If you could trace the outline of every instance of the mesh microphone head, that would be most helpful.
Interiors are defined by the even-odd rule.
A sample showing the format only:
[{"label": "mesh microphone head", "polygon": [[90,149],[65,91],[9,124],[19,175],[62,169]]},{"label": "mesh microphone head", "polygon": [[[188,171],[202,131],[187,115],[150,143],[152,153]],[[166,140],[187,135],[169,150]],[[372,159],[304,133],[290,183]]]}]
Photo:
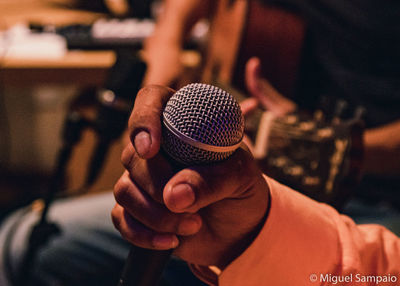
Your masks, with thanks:
[{"label": "mesh microphone head", "polygon": [[198,83],[194,83],[186,86],[177,91],[168,101],[163,113],[163,140],[162,147],[171,157],[178,161],[187,165],[209,163],[225,159],[231,155],[239,146],[243,137],[244,127],[244,121],[239,104],[229,93],[217,87],[205,84]]}]

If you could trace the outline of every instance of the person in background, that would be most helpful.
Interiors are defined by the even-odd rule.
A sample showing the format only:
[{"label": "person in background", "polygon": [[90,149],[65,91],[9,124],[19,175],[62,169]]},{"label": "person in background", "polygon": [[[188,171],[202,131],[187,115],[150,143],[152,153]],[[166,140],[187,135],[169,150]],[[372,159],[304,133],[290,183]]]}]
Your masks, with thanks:
[{"label": "person in background", "polygon": [[365,130],[363,138],[364,150],[363,177],[359,185],[354,191],[352,199],[344,207],[343,212],[349,215],[359,223],[377,222],[384,225],[396,233],[400,234],[400,199],[399,162],[396,158],[400,155],[400,113],[398,107],[400,103],[399,93],[400,85],[399,71],[400,56],[397,51],[400,43],[399,25],[393,24],[398,21],[399,11],[397,4],[386,2],[378,5],[373,1],[364,2],[354,1],[333,1],[329,0],[315,1],[278,0],[274,1],[260,1],[267,5],[274,5],[293,11],[305,21],[305,35],[295,92],[291,94],[283,94],[278,90],[283,96],[291,99],[291,105],[284,100],[276,100],[265,78],[262,78],[262,68],[268,68],[267,63],[251,59],[247,64],[247,76],[255,80],[247,80],[247,86],[251,94],[256,96],[263,107],[282,114],[292,111],[294,106],[299,109],[315,110],[322,96],[329,99],[331,103],[343,99],[347,105],[345,112],[351,113],[358,107],[363,107],[365,111]]},{"label": "person in background", "polygon": [[[210,68],[207,61],[210,55],[229,53],[231,46],[209,43],[204,55],[206,56],[205,69],[212,70],[216,78],[202,77],[205,81],[216,80],[229,81],[233,85],[246,91],[258,101],[259,105],[279,116],[298,110],[316,110],[322,98],[327,98],[334,109],[334,103],[343,100],[347,106],[346,112],[350,114],[360,107],[364,109],[365,131],[363,137],[364,152],[363,177],[358,187],[354,190],[352,198],[343,208],[344,212],[360,223],[369,222],[376,222],[384,225],[400,235],[400,163],[397,159],[400,155],[400,98],[399,94],[400,86],[400,56],[398,52],[400,41],[400,33],[396,24],[400,18],[398,4],[388,2],[377,4],[373,1],[366,3],[355,0],[350,2],[329,0],[313,1],[284,0],[218,1],[211,4],[207,1],[192,1],[166,0],[166,7],[154,34],[147,42],[149,65],[149,72],[146,77],[145,84],[158,84],[171,86],[179,74],[178,55],[193,24],[202,16],[210,19],[210,32],[219,36],[210,36],[210,41],[230,34],[225,25],[213,26],[217,22],[217,13],[221,10],[235,9],[235,3],[248,2],[248,14],[254,9],[279,9],[288,11],[301,19],[304,25],[304,38],[299,49],[301,49],[297,77],[294,81],[294,88],[290,89],[274,78],[265,78],[265,74],[279,73],[279,70],[266,72],[271,64],[276,65],[273,58],[254,58],[246,47],[262,43],[263,31],[258,31],[257,43],[251,43],[246,35],[241,35],[245,41],[237,52],[237,59],[228,79],[218,61]],[[239,59],[244,51],[249,53],[245,58]],[[231,20],[229,28],[234,29],[235,22]],[[223,31],[216,31],[221,26],[225,27]],[[279,35],[279,27],[275,24],[276,31]],[[289,32],[295,28],[289,28],[283,32]],[[268,50],[268,42],[265,47],[260,50]],[[156,49],[161,45],[165,49]],[[255,56],[263,56],[254,52]],[[241,23],[239,18],[237,25]]]},{"label": "person in background", "polygon": [[200,19],[204,18],[213,11],[212,1],[189,0],[190,1],[178,0],[168,1],[163,1],[162,10],[157,18],[157,23],[153,35],[146,39],[145,43],[144,56],[147,66],[147,72],[144,79],[144,85],[149,84],[174,85],[183,71],[181,56],[184,45],[188,38],[193,27]]}]

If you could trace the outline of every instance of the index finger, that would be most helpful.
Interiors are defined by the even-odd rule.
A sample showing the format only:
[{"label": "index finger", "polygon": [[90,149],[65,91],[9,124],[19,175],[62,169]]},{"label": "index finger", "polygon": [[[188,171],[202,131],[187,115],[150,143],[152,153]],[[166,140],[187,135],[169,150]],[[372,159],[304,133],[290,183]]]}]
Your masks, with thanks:
[{"label": "index finger", "polygon": [[160,148],[161,140],[161,119],[163,110],[168,99],[174,94],[175,90],[166,87],[155,85],[150,85],[143,88],[139,91],[135,101],[134,107],[129,120],[128,127],[130,135],[130,139],[138,155],[145,159],[151,158],[157,154]]},{"label": "index finger", "polygon": [[258,99],[254,98],[248,98],[240,102],[240,106],[243,116],[245,116],[252,112],[253,111],[258,107],[259,103]]}]

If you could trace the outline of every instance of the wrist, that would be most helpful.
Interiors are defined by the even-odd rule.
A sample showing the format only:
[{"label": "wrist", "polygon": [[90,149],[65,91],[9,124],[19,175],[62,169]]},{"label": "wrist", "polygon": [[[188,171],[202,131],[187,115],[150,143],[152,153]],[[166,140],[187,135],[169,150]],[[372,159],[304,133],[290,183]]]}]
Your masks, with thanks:
[{"label": "wrist", "polygon": [[269,214],[270,206],[270,192],[269,187],[264,177],[261,177],[259,181],[252,187],[258,190],[255,196],[259,196],[258,200],[263,202],[263,211],[258,212],[258,218],[254,225],[251,229],[236,240],[236,243],[231,244],[227,249],[226,254],[222,256],[219,262],[215,266],[222,271],[230,264],[245,252],[252,244],[258,236],[263,228],[267,220]]}]

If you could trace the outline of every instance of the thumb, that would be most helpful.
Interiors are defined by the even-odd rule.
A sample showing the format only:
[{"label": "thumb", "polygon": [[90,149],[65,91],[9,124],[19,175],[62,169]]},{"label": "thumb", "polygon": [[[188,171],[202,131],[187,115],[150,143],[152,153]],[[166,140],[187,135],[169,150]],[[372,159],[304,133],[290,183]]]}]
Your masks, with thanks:
[{"label": "thumb", "polygon": [[228,159],[224,161],[210,165],[196,166],[184,169],[173,176],[165,186],[163,194],[165,206],[173,212],[180,213],[186,212],[195,213],[200,209],[212,204],[228,198],[241,198],[244,192],[260,178],[262,178],[261,173],[254,162],[250,153],[242,146]]},{"label": "thumb", "polygon": [[262,107],[272,112],[278,116],[283,116],[294,111],[298,106],[291,100],[287,98],[280,93],[273,87],[269,81],[261,77],[261,64],[259,58],[254,57],[249,59],[246,65],[245,76],[246,85],[248,90],[253,97],[257,98],[260,103]]},{"label": "thumb", "polygon": [[166,87],[154,85],[150,85],[143,88],[138,92],[128,125],[129,136],[137,154],[144,159],[148,159],[154,157],[158,152],[160,148],[162,128],[160,117],[161,118],[164,107],[169,98],[173,95],[174,90]]}]

